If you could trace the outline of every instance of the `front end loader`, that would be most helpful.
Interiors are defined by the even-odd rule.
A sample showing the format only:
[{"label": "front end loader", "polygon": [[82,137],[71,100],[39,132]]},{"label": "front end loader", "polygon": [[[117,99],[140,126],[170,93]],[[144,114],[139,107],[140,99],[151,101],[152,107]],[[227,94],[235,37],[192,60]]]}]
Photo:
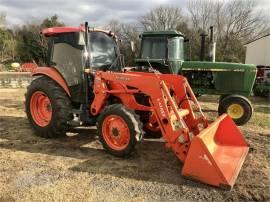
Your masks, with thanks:
[{"label": "front end loader", "polygon": [[[209,124],[200,107],[185,77],[179,75],[165,74],[154,72],[132,72],[118,66],[122,63],[117,61],[121,59],[116,48],[116,38],[112,33],[98,30],[89,30],[87,23],[85,27],[75,27],[51,28],[43,31],[44,36],[51,37],[51,46],[57,46],[49,50],[51,67],[37,67],[32,75],[36,77],[28,88],[26,95],[26,112],[29,120],[37,135],[44,137],[56,137],[64,135],[69,129],[77,125],[96,125],[101,143],[107,152],[118,157],[125,157],[133,153],[137,142],[143,139],[145,126],[155,126],[161,131],[166,147],[170,148],[183,164],[182,175],[189,177],[214,186],[232,188],[248,152],[249,147],[240,131],[229,116],[225,115],[220,116],[215,122]],[[72,68],[73,75],[66,74]],[[82,59],[80,68],[75,69]],[[58,51],[62,48],[70,51]],[[77,84],[73,79],[79,80]],[[67,63],[58,63],[63,61]],[[105,52],[101,52],[102,48]]]}]

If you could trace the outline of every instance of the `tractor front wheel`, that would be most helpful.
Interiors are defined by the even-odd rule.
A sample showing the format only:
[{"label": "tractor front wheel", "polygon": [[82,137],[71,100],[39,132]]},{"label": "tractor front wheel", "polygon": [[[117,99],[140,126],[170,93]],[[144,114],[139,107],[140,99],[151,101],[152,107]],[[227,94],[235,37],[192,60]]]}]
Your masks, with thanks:
[{"label": "tractor front wheel", "polygon": [[71,102],[69,98],[63,89],[55,82],[47,77],[43,76],[33,80],[29,86],[25,95],[25,110],[29,121],[32,126],[36,132],[37,135],[46,138],[50,138],[55,137],[64,136],[68,128],[68,122],[72,120],[73,116],[71,108]]},{"label": "tractor front wheel", "polygon": [[236,95],[231,95],[224,97],[219,103],[218,111],[219,115],[222,115],[223,113],[227,113],[234,121],[238,126],[243,125],[249,121],[252,115],[253,111],[252,105],[250,101],[246,98],[242,96]]},{"label": "tractor front wheel", "polygon": [[143,136],[143,126],[138,115],[136,115],[134,111],[128,109],[121,104],[112,104],[114,105],[107,106],[101,114],[100,114],[97,125],[98,133],[101,142],[105,150],[111,154],[118,157],[125,157],[130,155],[134,149],[137,142],[141,140]]}]

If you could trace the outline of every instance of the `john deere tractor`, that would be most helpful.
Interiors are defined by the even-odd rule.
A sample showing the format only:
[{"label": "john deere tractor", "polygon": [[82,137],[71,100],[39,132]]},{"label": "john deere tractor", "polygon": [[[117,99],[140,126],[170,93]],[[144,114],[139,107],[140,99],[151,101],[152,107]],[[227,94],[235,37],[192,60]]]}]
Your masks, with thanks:
[{"label": "john deere tractor", "polygon": [[187,79],[196,95],[208,94],[209,95],[220,95],[218,111],[219,115],[226,113],[230,115],[237,125],[242,125],[249,121],[252,115],[253,111],[251,102],[247,98],[251,94],[256,75],[256,68],[254,65],[222,62],[214,62],[204,61],[204,44],[206,35],[202,35],[202,48],[201,53],[202,57],[201,61],[185,61],[185,54],[184,47],[188,47],[186,43],[188,41],[182,33],[174,30],[172,31],[147,31],[141,34],[141,49],[138,60],[136,58],[136,64],[141,67],[151,66],[162,73],[171,73],[184,75]]}]

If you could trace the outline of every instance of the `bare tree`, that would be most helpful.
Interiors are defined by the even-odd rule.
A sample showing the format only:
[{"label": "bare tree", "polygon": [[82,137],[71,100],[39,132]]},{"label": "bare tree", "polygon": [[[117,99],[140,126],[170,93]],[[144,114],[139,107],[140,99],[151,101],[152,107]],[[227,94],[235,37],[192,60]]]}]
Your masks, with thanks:
[{"label": "bare tree", "polygon": [[0,29],[3,28],[7,27],[6,26],[6,14],[4,13],[0,13]]},{"label": "bare tree", "polygon": [[190,0],[188,4],[188,9],[190,16],[191,21],[193,29],[200,29],[204,30],[210,26],[212,24],[213,24],[215,8],[214,10],[215,5],[216,7],[215,2],[214,2],[210,0]]},{"label": "bare tree", "polygon": [[[250,40],[257,38],[259,36],[264,34],[267,29],[266,19],[263,14],[260,10],[256,10],[256,1],[248,0],[231,0],[223,6],[222,10],[217,18],[222,19],[219,26],[218,35],[220,41],[222,41],[221,46],[221,51],[224,56],[232,55],[231,51],[235,44],[234,42],[238,41],[243,44]],[[233,49],[236,51],[238,49]]]},{"label": "bare tree", "polygon": [[226,1],[204,0],[189,0],[188,9],[191,21],[192,27],[195,29],[200,29],[205,30],[211,25],[216,25],[218,32],[218,34],[223,35],[233,34],[246,39],[246,38],[253,37],[265,31],[269,25],[269,23],[266,23],[267,18],[260,10],[256,9],[257,2],[252,0],[230,0]]},{"label": "bare tree", "polygon": [[4,39],[1,40],[0,45],[0,63],[4,63],[11,60],[14,60],[16,55],[16,48],[17,42],[14,37],[11,33],[8,33],[8,35],[6,35]]},{"label": "bare tree", "polygon": [[120,37],[122,30],[122,25],[119,20],[113,19],[112,20],[111,19],[105,27],[104,25],[104,28],[113,32],[119,37]]},{"label": "bare tree", "polygon": [[255,10],[257,3],[256,1],[248,0],[242,1],[244,0],[232,0],[224,6],[223,16],[221,16],[224,20],[224,28],[223,32],[227,35],[232,34],[238,37],[242,40],[248,40],[251,38],[257,37],[257,35],[259,35],[263,32],[264,32],[268,25],[266,23],[266,19],[262,12],[259,10]]},{"label": "bare tree", "polygon": [[[257,2],[252,0],[231,0],[225,1],[203,0],[189,0],[188,9],[191,22],[192,29],[195,31],[201,30],[206,30],[210,25],[214,25],[217,31],[218,49],[219,55],[221,60],[229,60],[238,61],[235,59],[241,57],[240,61],[243,60],[244,53],[244,49],[243,44],[246,42],[266,33],[269,28],[269,21],[267,24],[267,19],[264,15],[260,10],[256,9]],[[234,54],[241,54],[237,56]],[[234,51],[236,53],[231,53]]]},{"label": "bare tree", "polygon": [[[136,56],[139,52],[140,46],[139,34],[137,30],[136,24],[131,25],[129,24],[125,24],[121,23],[117,20],[112,20],[103,28],[110,30],[116,34],[119,40],[119,45],[120,51],[124,56],[126,65],[132,65],[134,64],[134,60]],[[131,49],[131,41],[134,42],[135,46],[135,52],[132,52]]]},{"label": "bare tree", "polygon": [[140,21],[143,26],[144,26],[145,30],[164,30],[175,29],[179,23],[183,20],[183,16],[180,8],[174,7],[165,6],[161,6],[157,8],[152,10],[148,13],[145,15],[141,17]]},{"label": "bare tree", "polygon": [[6,14],[4,13],[0,13],[0,63],[4,63],[8,61],[16,59],[15,58],[16,52],[16,48],[17,42],[14,36],[14,34],[12,30],[6,28]]}]

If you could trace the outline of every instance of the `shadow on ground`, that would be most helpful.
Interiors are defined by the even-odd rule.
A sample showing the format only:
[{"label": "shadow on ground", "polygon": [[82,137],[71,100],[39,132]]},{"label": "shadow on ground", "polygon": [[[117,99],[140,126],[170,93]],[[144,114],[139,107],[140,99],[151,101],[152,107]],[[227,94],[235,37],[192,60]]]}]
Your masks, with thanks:
[{"label": "shadow on ground", "polygon": [[182,185],[195,187],[208,188],[208,186],[198,182],[194,182],[188,179],[183,178],[180,172],[182,168],[182,164],[177,159],[172,152],[166,149],[162,140],[154,140],[148,139],[138,144],[132,156],[126,159],[117,158],[106,153],[97,138],[95,129],[87,129],[83,128],[79,129],[73,129],[71,135],[62,138],[52,139],[46,139],[35,136],[26,118],[22,117],[0,116],[0,123],[4,130],[0,134],[0,147],[16,151],[22,151],[32,153],[44,154],[54,156],[59,156],[85,160],[75,166],[68,168],[72,171],[77,172],[84,172],[98,174],[107,174],[118,177],[125,178],[129,178],[146,181],[159,182],[169,184]]},{"label": "shadow on ground", "polygon": [[22,101],[14,100],[11,101],[10,99],[0,99],[1,102],[6,104],[4,104],[4,107],[12,109],[23,110],[24,110],[24,105]]}]

